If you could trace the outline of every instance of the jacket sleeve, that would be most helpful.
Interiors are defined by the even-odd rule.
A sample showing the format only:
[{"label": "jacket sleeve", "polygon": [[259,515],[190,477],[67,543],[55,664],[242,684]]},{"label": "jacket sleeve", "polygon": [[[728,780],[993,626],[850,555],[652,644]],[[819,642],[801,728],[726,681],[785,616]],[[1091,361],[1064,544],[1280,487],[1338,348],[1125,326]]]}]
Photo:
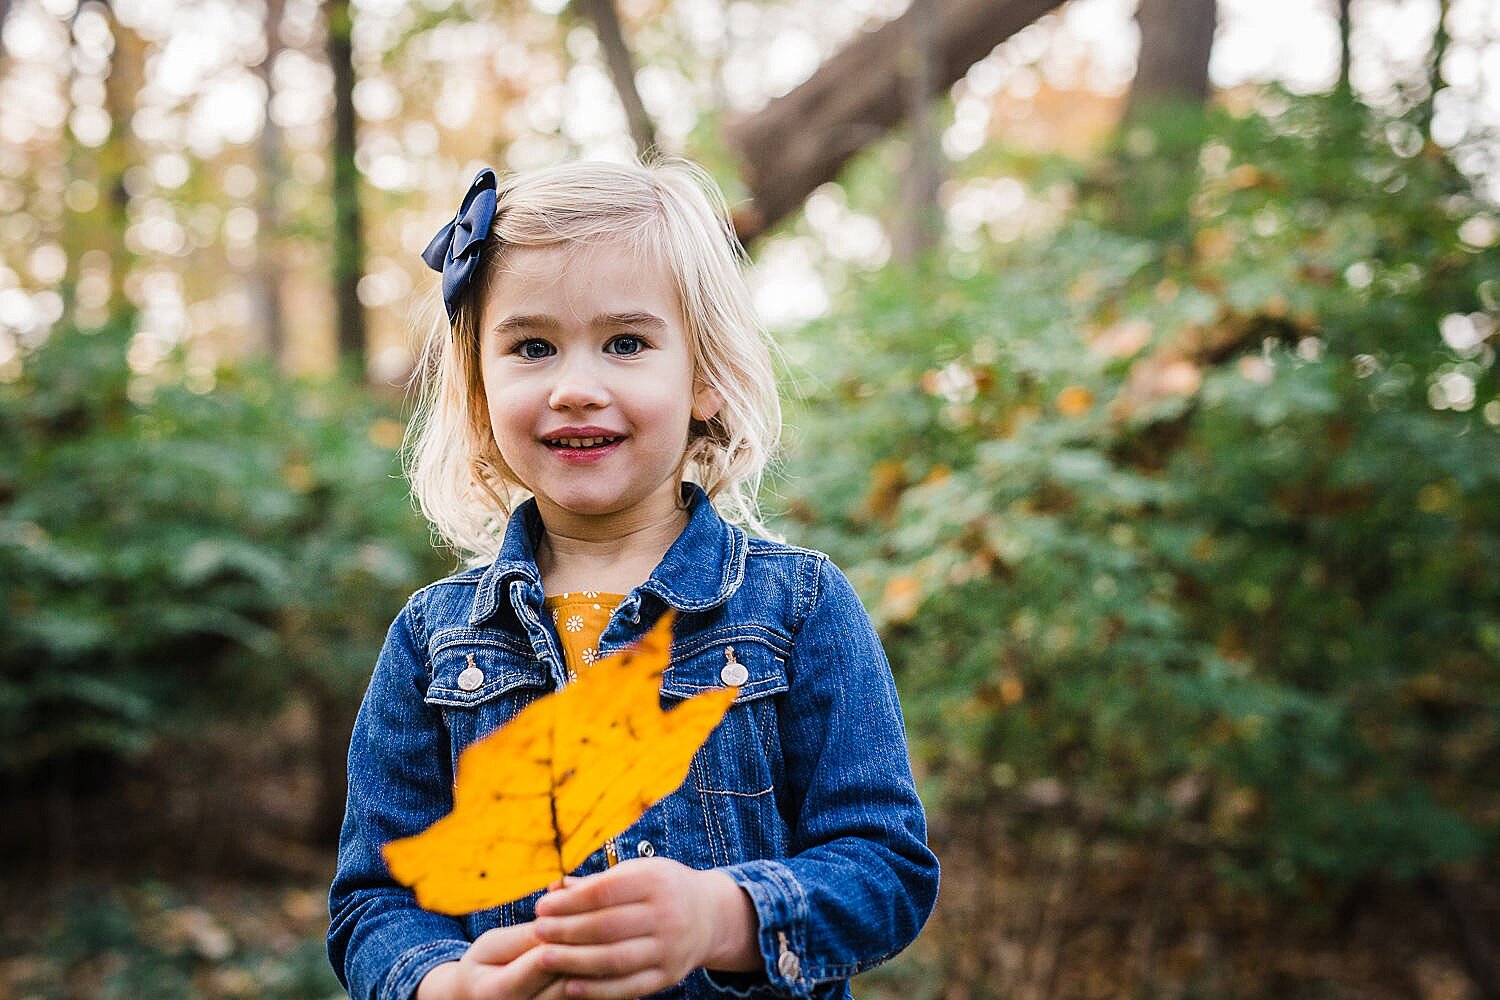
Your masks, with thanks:
[{"label": "jacket sleeve", "polygon": [[332,967],[353,1000],[410,1000],[424,975],[439,963],[460,958],[469,945],[463,926],[454,919],[422,910],[409,890],[391,879],[379,849],[387,841],[419,832],[451,810],[452,778],[446,731],[436,710],[422,700],[428,680],[421,630],[420,593],[407,604],[390,629],[352,731],[348,767],[348,796],[329,902],[331,921],[326,942]]},{"label": "jacket sleeve", "polygon": [[790,686],[779,713],[786,780],[790,857],[749,861],[724,869],[748,892],[758,914],[763,971],[749,976],[709,972],[709,981],[725,992],[746,996],[811,997],[836,994],[843,981],[894,956],[914,939],[936,903],[940,864],[926,844],[926,819],[911,772],[903,721],[890,668],[872,623],[845,575],[825,557],[819,559],[808,613],[797,632],[788,668]]}]

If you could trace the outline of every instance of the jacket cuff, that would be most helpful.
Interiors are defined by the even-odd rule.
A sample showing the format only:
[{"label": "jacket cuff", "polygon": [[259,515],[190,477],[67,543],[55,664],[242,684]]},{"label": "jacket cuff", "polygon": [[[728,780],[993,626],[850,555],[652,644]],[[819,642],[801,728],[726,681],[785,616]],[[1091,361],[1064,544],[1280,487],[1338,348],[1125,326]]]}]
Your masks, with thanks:
[{"label": "jacket cuff", "polygon": [[380,1000],[412,1000],[420,983],[427,973],[440,964],[461,959],[469,946],[469,942],[461,940],[441,940],[427,942],[409,949],[399,956],[382,983],[377,995]]},{"label": "jacket cuff", "polygon": [[810,997],[814,984],[807,976],[805,949],[808,907],[806,894],[788,866],[775,860],[756,860],[720,868],[750,895],[759,921],[758,940],[764,968],[760,973],[738,973],[705,971],[709,983],[717,989],[735,996],[763,998]]}]

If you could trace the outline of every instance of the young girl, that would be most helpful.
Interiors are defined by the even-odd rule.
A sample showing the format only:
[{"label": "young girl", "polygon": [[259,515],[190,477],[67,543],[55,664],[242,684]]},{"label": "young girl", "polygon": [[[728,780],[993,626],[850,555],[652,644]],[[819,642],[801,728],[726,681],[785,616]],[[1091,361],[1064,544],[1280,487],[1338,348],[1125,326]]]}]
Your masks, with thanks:
[{"label": "young girl", "polygon": [[[329,957],[354,998],[849,997],[848,978],[897,954],[919,931],[935,902],[939,863],[925,844],[925,817],[913,784],[894,684],[878,638],[847,579],[823,554],[752,536],[731,520],[761,532],[753,492],[780,430],[769,346],[750,312],[739,250],[722,197],[702,169],[674,159],[648,167],[582,163],[497,179],[490,169],[478,173],[456,217],[422,255],[441,275],[446,316],[428,342],[409,471],[422,510],[447,542],[478,557],[476,566],[417,591],[393,622],[350,741],[348,805],[330,897]],[[423,911],[385,869],[381,845],[419,832],[451,810],[455,762],[464,748],[608,654],[632,644],[666,613],[675,612],[671,663],[660,688],[664,707],[715,686],[737,686],[738,698],[694,759],[684,784],[593,855],[558,889],[458,919]]]}]

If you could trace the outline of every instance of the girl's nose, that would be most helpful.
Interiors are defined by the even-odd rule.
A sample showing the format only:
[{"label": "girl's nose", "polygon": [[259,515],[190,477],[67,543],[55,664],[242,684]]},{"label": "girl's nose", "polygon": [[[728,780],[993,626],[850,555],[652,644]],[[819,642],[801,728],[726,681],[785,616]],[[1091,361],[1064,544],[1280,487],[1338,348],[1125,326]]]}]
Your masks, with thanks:
[{"label": "girl's nose", "polygon": [[608,403],[609,396],[598,371],[586,358],[569,358],[557,367],[555,380],[548,399],[550,408],[561,410],[575,408],[600,407]]}]

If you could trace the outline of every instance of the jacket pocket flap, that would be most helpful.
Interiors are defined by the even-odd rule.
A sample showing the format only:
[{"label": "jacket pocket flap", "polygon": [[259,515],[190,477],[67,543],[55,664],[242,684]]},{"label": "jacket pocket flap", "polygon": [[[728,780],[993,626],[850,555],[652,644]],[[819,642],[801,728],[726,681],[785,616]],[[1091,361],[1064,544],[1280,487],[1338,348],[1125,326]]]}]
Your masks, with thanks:
[{"label": "jacket pocket flap", "polygon": [[548,689],[551,683],[538,659],[514,649],[511,645],[471,635],[465,635],[443,640],[440,636],[432,654],[432,675],[425,697],[427,704],[465,708],[478,706],[518,688],[529,687]]},{"label": "jacket pocket flap", "polygon": [[730,686],[738,686],[737,703],[785,692],[787,688],[786,659],[790,651],[789,642],[768,630],[742,627],[722,630],[709,637],[690,637],[677,652],[663,679],[661,691],[666,697],[685,699],[702,692]]}]

